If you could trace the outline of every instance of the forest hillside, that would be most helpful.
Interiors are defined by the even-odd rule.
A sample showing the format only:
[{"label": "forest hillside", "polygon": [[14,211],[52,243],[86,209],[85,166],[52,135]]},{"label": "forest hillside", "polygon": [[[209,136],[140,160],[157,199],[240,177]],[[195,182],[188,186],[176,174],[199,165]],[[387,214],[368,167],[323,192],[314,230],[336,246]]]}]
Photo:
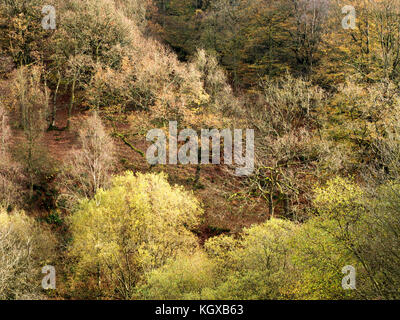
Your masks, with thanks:
[{"label": "forest hillside", "polygon": [[[400,4],[398,0],[69,0],[0,0],[0,299],[256,299],[400,299]],[[52,281],[43,285],[43,267],[56,275],[56,287]]]}]

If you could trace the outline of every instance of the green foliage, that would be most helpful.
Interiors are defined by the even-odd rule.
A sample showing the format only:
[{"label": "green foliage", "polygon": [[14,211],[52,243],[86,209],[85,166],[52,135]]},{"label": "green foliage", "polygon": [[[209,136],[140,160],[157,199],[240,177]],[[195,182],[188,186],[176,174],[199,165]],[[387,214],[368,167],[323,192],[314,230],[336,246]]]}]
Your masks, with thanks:
[{"label": "green foliage", "polygon": [[235,239],[229,236],[220,236],[209,239],[205,244],[205,252],[199,251],[191,256],[179,256],[162,267],[152,272],[148,278],[146,284],[142,289],[143,297],[153,299],[273,299],[294,297],[290,290],[291,285],[290,281],[294,279],[294,270],[289,261],[290,248],[288,242],[297,228],[293,223],[277,219],[273,219],[264,224],[252,227],[245,230],[240,239]]},{"label": "green foliage", "polygon": [[322,188],[318,187],[315,190],[316,195],[314,201],[314,205],[319,214],[328,219],[332,219],[341,222],[353,221],[359,218],[360,213],[362,210],[362,204],[361,202],[363,193],[360,187],[348,180],[338,177],[329,180],[326,186]]},{"label": "green foliage", "polygon": [[[299,276],[293,290],[293,294],[300,299],[321,299],[326,300],[344,299],[354,297],[353,292],[343,290],[341,283],[344,274],[341,273],[342,268],[347,265],[352,265],[358,270],[358,265],[355,258],[348,253],[344,245],[338,241],[330,232],[338,226],[334,221],[315,218],[307,222],[297,235],[292,244],[294,253],[291,258],[293,263],[296,267]],[[357,281],[359,280],[357,273]]]},{"label": "green foliage", "polygon": [[[395,299],[399,296],[398,285],[400,279],[398,275],[398,229],[399,187],[398,183],[391,183],[378,189],[375,194],[369,195],[352,181],[338,177],[328,181],[327,186],[315,188],[314,206],[318,213],[302,224],[298,224],[280,219],[272,219],[263,224],[253,226],[245,230],[236,238],[224,235],[207,240],[204,247],[207,257],[200,252],[194,257],[181,256],[152,273],[142,291],[145,298],[179,299],[326,299]],[[343,274],[342,268],[350,265],[356,269],[356,290],[343,290],[342,285]]]},{"label": "green foliage", "polygon": [[362,202],[363,192],[360,187],[350,180],[337,177],[327,182],[327,186],[315,188],[314,207],[318,214],[308,221],[294,240],[295,253],[293,258],[302,275],[298,284],[297,293],[300,298],[317,299],[340,299],[354,297],[354,292],[346,291],[341,287],[341,280],[344,275],[340,272],[344,266],[351,265],[357,269],[358,290],[361,282],[359,275],[361,266],[354,251],[360,240],[356,235],[360,229],[365,212]]},{"label": "green foliage", "polygon": [[59,213],[60,212],[51,212],[45,219],[45,221],[49,224],[53,224],[59,226],[63,224],[64,222],[62,218]]},{"label": "green foliage", "polygon": [[162,267],[153,271],[149,274],[145,285],[140,290],[142,299],[174,300],[212,299],[213,295],[212,289],[215,285],[217,275],[214,270],[214,266],[207,256],[201,251],[197,251],[193,254],[189,255],[180,255],[175,259],[171,261]]},{"label": "green foliage", "polygon": [[368,203],[368,214],[364,222],[364,228],[360,229],[358,234],[360,245],[358,256],[365,267],[365,277],[368,281],[365,288],[362,293],[363,298],[382,299],[398,299],[400,294],[399,290],[400,278],[398,267],[400,262],[399,257],[399,241],[400,219],[399,215],[400,201],[400,185],[398,180],[383,185],[376,190]]},{"label": "green foliage", "polygon": [[[302,273],[299,284],[299,296],[320,299],[364,298],[371,299],[393,299],[398,297],[398,289],[399,278],[394,264],[398,264],[397,242],[398,216],[398,183],[391,183],[376,190],[370,196],[352,181],[341,178],[336,178],[328,182],[326,187],[316,189],[315,205],[319,215],[307,222],[299,235],[295,240],[296,253],[294,258]],[[346,265],[352,265],[357,271],[357,290],[344,292],[339,285],[340,280],[343,276],[339,271]]]},{"label": "green foliage", "polygon": [[289,239],[295,234],[296,229],[296,225],[290,222],[278,219],[273,219],[263,224],[254,226],[244,231],[241,239],[235,240],[226,236],[210,239],[205,245],[206,250],[212,260],[216,265],[220,279],[213,295],[221,299],[270,299],[287,298],[291,296],[289,289],[290,285],[290,280],[294,273],[289,261],[290,251],[288,244]]}]

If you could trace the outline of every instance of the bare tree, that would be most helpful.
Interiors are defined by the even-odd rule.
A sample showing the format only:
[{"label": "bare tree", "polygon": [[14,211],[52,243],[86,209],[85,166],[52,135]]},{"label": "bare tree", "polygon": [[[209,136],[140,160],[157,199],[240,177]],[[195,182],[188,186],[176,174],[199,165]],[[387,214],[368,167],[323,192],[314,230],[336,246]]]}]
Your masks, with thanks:
[{"label": "bare tree", "polygon": [[37,299],[41,298],[40,285],[40,274],[41,268],[55,257],[55,238],[48,230],[41,228],[37,222],[32,218],[28,217],[25,213],[16,211],[10,214],[0,207],[0,299]]},{"label": "bare tree", "polygon": [[97,113],[95,113],[86,120],[78,131],[79,141],[81,148],[72,151],[68,159],[62,174],[63,186],[62,198],[66,200],[68,205],[72,205],[81,198],[92,198],[98,189],[107,187],[111,176],[112,166],[115,160],[114,155],[115,147],[112,139],[107,133]]},{"label": "bare tree", "polygon": [[11,159],[9,152],[9,148],[11,132],[8,122],[8,118],[7,113],[0,100],[0,205],[9,208],[20,203],[22,191],[20,186],[23,179],[23,175],[20,166]]},{"label": "bare tree", "polygon": [[6,155],[8,147],[10,135],[10,129],[8,124],[8,120],[7,113],[3,105],[1,99],[0,101],[0,158],[2,158]]},{"label": "bare tree", "polygon": [[313,130],[318,124],[317,111],[320,107],[324,97],[324,91],[301,78],[297,79],[288,74],[283,79],[273,81],[268,80],[261,83],[262,95],[257,103],[251,106],[246,117],[251,125],[257,132],[255,141],[256,147],[256,169],[253,175],[249,176],[246,182],[247,188],[253,196],[257,195],[268,203],[269,214],[272,218],[277,212],[276,207],[280,205],[285,216],[292,216],[296,218],[301,211],[301,203],[300,199],[304,199],[309,193],[310,186],[306,182],[314,173],[315,164],[324,151],[324,144],[317,145],[313,138],[315,134]]},{"label": "bare tree", "polygon": [[283,4],[287,6],[293,21],[293,27],[288,29],[292,43],[291,47],[295,55],[298,64],[304,66],[305,71],[310,72],[316,61],[316,55],[322,40],[323,35],[326,29],[325,25],[328,19],[329,0],[290,0]]},{"label": "bare tree", "polygon": [[398,75],[400,63],[400,3],[396,0],[385,0],[383,1],[371,1],[373,18],[374,18],[374,23],[377,27],[376,38],[376,42],[380,45],[376,47],[379,48],[378,56],[381,61],[381,65],[385,78],[392,78],[396,75]]}]

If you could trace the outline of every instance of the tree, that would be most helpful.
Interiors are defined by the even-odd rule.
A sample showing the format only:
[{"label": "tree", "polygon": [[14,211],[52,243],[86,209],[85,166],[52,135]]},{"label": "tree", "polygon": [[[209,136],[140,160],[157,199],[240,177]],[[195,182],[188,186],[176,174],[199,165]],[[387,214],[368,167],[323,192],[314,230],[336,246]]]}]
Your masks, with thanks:
[{"label": "tree", "polygon": [[85,82],[88,82],[87,70],[91,68],[92,61],[90,57],[83,55],[75,55],[71,56],[67,63],[67,66],[65,76],[67,80],[71,87],[71,95],[70,102],[68,107],[67,126],[65,127],[69,128],[72,114],[74,106],[76,102],[76,97],[75,97],[77,89],[82,88]]},{"label": "tree", "polygon": [[378,56],[381,62],[381,67],[383,70],[383,74],[386,79],[392,79],[399,75],[400,61],[400,4],[394,0],[385,0],[383,1],[372,1],[372,12],[374,20],[373,21],[376,26],[376,40],[379,45]]},{"label": "tree", "polygon": [[296,233],[297,226],[293,222],[277,219],[272,219],[263,224],[256,225],[244,230],[239,239],[235,240],[227,236],[222,236],[210,239],[205,243],[205,248],[211,260],[215,265],[215,274],[218,274],[217,284],[213,294],[219,299],[278,299],[293,298],[292,286],[296,276],[295,269],[290,261],[291,251],[289,241]]},{"label": "tree", "polygon": [[192,62],[196,69],[200,72],[201,78],[205,92],[210,96],[209,103],[208,103],[212,109],[216,109],[225,114],[233,114],[240,109],[240,104],[238,100],[234,95],[232,89],[228,83],[228,81],[226,73],[218,63],[216,56],[202,49],[198,49],[193,58]]},{"label": "tree", "polygon": [[0,100],[0,157],[2,158],[6,157],[6,156],[10,142],[9,141],[11,134],[11,132],[8,121],[8,116],[2,100]]},{"label": "tree", "polygon": [[51,34],[42,28],[41,22],[42,16],[41,11],[43,2],[40,0],[2,0],[0,3],[0,20],[1,28],[5,31],[0,33],[0,48],[4,48],[7,53],[13,58],[14,62],[17,66],[21,66],[40,61],[43,57],[44,52],[43,49],[46,45],[46,41]]},{"label": "tree", "polygon": [[10,210],[12,207],[21,203],[21,195],[23,192],[21,187],[23,179],[22,167],[12,160],[10,153],[10,145],[11,129],[10,131],[8,116],[5,107],[0,99],[0,172],[0,206]]},{"label": "tree", "polygon": [[303,72],[309,73],[312,69],[317,60],[317,55],[323,36],[326,31],[325,25],[328,17],[329,1],[325,0],[289,0],[282,3],[290,12],[290,24],[286,27],[290,37],[290,47],[294,54],[296,60],[297,66],[303,68]]},{"label": "tree", "polygon": [[196,43],[199,37],[200,22],[196,12],[196,5],[193,1],[187,0],[180,1],[178,0],[155,0],[154,2],[155,6],[151,12],[151,18],[153,23],[152,28],[161,33],[164,41],[177,52],[178,56],[181,60],[187,60],[191,53],[195,51],[196,47]]},{"label": "tree", "polygon": [[106,188],[109,184],[113,167],[112,167],[115,162],[115,147],[112,138],[108,135],[97,113],[93,113],[81,126],[78,131],[79,141],[81,148],[76,150],[71,151],[61,175],[63,181],[62,186],[66,189],[62,191],[61,198],[66,200],[68,205],[72,205],[77,203],[79,199],[84,198],[92,199],[99,188]]},{"label": "tree", "polygon": [[[398,238],[399,222],[397,210],[399,205],[398,188],[398,182],[392,182],[373,190],[363,189],[352,181],[344,178],[337,177],[328,181],[327,186],[315,188],[314,207],[316,211],[316,215],[306,223],[296,240],[294,258],[302,273],[299,284],[299,295],[319,299],[357,298],[368,299],[397,299],[399,295],[398,285],[400,280],[398,269]],[[347,265],[352,265],[356,270],[356,289],[346,293],[341,287],[342,268]]]},{"label": "tree", "polygon": [[199,250],[188,255],[179,254],[176,259],[172,259],[163,266],[149,273],[145,282],[140,289],[141,297],[139,298],[155,300],[180,300],[209,299],[216,298],[212,291],[218,283],[214,265],[202,250]]},{"label": "tree", "polygon": [[293,262],[297,267],[301,275],[298,280],[295,292],[300,299],[351,299],[356,294],[355,290],[343,290],[341,281],[344,276],[341,271],[344,266],[351,265],[357,269],[357,293],[362,285],[362,281],[360,266],[355,256],[351,252],[349,239],[357,241],[353,236],[353,231],[360,226],[360,218],[363,208],[361,198],[363,192],[361,188],[347,179],[338,177],[329,181],[325,186],[315,189],[315,196],[313,204],[315,215],[305,223],[292,243],[294,249]]},{"label": "tree", "polygon": [[188,253],[195,248],[197,241],[191,230],[198,225],[202,211],[198,202],[192,195],[181,187],[169,185],[164,174],[135,174],[128,172],[124,175],[115,177],[109,190],[99,189],[92,200],[83,200],[74,214],[70,217],[70,224],[73,240],[70,247],[70,254],[78,259],[77,277],[87,274],[97,277],[97,286],[105,295],[127,299],[134,298],[137,293],[136,289],[148,272],[165,264],[169,258],[174,258],[179,252]]},{"label": "tree", "polygon": [[42,298],[42,294],[40,291],[41,268],[50,263],[54,263],[56,242],[54,236],[46,229],[40,226],[33,218],[29,217],[22,211],[15,211],[10,214],[6,212],[5,208],[0,207],[0,299],[35,299]]},{"label": "tree", "polygon": [[276,205],[281,204],[285,216],[300,214],[299,199],[307,195],[310,190],[310,186],[299,178],[301,176],[311,182],[309,178],[315,175],[315,168],[319,160],[323,158],[326,151],[325,142],[316,137],[316,130],[319,126],[318,112],[322,105],[324,93],[319,87],[315,86],[301,78],[297,79],[287,73],[282,79],[265,79],[260,86],[262,94],[258,96],[256,102],[249,106],[250,111],[245,114],[247,123],[256,130],[256,169],[253,175],[248,177],[245,189],[253,195],[258,195],[268,203],[269,215],[274,217]]},{"label": "tree", "polygon": [[68,85],[70,89],[70,101],[68,109],[68,116],[67,127],[69,127],[71,115],[76,102],[76,93],[90,83],[96,65],[102,64],[115,69],[121,67],[122,57],[121,52],[123,48],[130,44],[131,38],[131,31],[126,19],[120,11],[113,11],[115,4],[113,0],[92,1],[88,0],[82,1],[74,1],[76,0],[60,4],[60,11],[63,13],[58,24],[58,29],[54,37],[53,42],[55,49],[53,57],[55,61],[54,70],[56,74],[57,83],[63,79],[64,84]]},{"label": "tree", "polygon": [[[383,78],[386,80],[394,80],[399,73],[400,55],[399,29],[400,19],[400,7],[398,1],[392,0],[358,0],[352,4],[355,8],[357,15],[357,21],[355,29],[351,29],[342,31],[342,36],[336,38],[336,43],[332,43],[330,47],[339,46],[346,46],[341,51],[342,68],[347,69],[348,66],[353,66],[353,71],[360,76],[362,80],[372,82],[379,82]],[[337,1],[337,11],[349,3],[344,1]],[[335,22],[339,23],[343,16]]]},{"label": "tree", "polygon": [[40,179],[41,174],[46,176],[50,168],[48,163],[50,159],[46,157],[47,153],[42,143],[43,133],[47,126],[46,118],[49,110],[48,88],[42,85],[42,67],[36,66],[29,68],[23,66],[17,70],[16,78],[14,80],[14,105],[17,110],[20,117],[20,124],[24,134],[24,141],[20,148],[18,155],[26,173],[28,179],[29,189],[29,196],[32,200],[34,186]]}]

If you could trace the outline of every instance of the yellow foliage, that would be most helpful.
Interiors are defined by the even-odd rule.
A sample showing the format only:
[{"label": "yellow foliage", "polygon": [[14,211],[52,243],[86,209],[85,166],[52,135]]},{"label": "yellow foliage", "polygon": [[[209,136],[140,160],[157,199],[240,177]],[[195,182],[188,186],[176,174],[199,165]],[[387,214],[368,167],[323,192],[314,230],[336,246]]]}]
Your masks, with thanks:
[{"label": "yellow foliage", "polygon": [[124,298],[131,298],[137,285],[145,274],[155,268],[161,266],[169,259],[181,252],[187,253],[196,248],[197,244],[196,238],[191,231],[199,222],[202,211],[199,203],[191,193],[178,186],[170,186],[164,174],[135,174],[126,171],[125,175],[115,177],[109,190],[98,190],[93,200],[82,200],[78,210],[71,216],[70,222],[73,239],[70,250],[71,255],[78,258],[78,271],[96,271],[99,279],[103,279]]}]

